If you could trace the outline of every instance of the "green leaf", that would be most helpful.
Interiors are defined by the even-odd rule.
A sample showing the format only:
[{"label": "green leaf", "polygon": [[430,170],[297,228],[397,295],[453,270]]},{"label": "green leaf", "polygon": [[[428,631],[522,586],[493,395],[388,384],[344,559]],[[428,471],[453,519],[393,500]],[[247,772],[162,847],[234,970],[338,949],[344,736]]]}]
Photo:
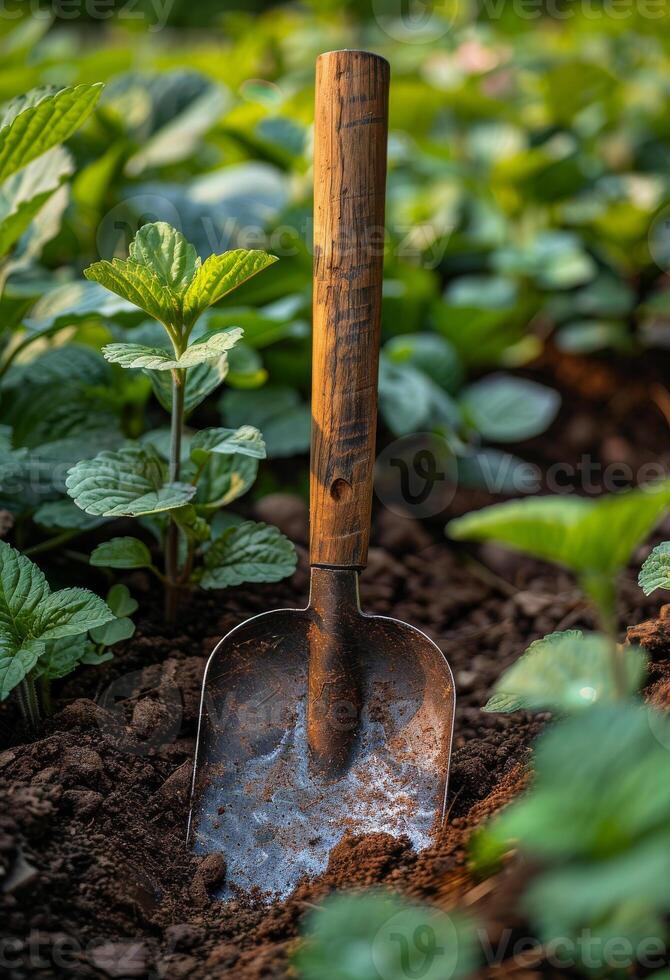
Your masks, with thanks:
[{"label": "green leaf", "polygon": [[224,507],[244,494],[254,483],[258,470],[258,460],[252,457],[238,454],[212,454],[203,471],[198,483],[197,492],[194,503],[200,509],[211,511]]},{"label": "green leaf", "polygon": [[384,354],[394,364],[408,364],[422,371],[449,393],[456,393],[463,383],[464,371],[461,361],[453,345],[446,339],[435,333],[417,333],[398,335],[390,339],[384,346]]},{"label": "green leaf", "polygon": [[6,699],[15,687],[19,685],[33,669],[45,652],[47,646],[38,640],[27,640],[16,650],[16,640],[10,635],[0,630],[0,700]]},{"label": "green leaf", "polygon": [[35,671],[35,676],[50,681],[60,679],[73,671],[83,660],[91,645],[85,632],[74,636],[68,636],[46,642],[44,653],[40,658]]},{"label": "green leaf", "polygon": [[117,537],[98,545],[91,554],[89,561],[92,566],[125,569],[152,567],[151,555],[146,545],[138,539],[133,537]]},{"label": "green leaf", "polygon": [[113,618],[111,611],[103,600],[86,589],[76,588],[69,588],[52,593],[41,600],[32,617],[31,632],[42,639],[48,639],[76,635],[104,624]]},{"label": "green leaf", "polygon": [[183,314],[184,322],[188,327],[195,322],[202,312],[219,301],[227,294],[258,273],[278,261],[277,257],[258,250],[237,249],[207,258],[197,272],[183,297]]},{"label": "green leaf", "polygon": [[[595,633],[584,634],[580,629],[552,633],[532,643],[519,660],[500,677],[494,687],[494,694],[487,704],[485,710],[495,712],[506,712],[520,710],[554,710],[570,712],[601,702],[616,702],[618,695],[613,682],[611,643],[605,636]],[[628,646],[622,652],[626,669],[629,695],[639,690],[645,672],[646,660],[642,650]]]},{"label": "green leaf", "polygon": [[245,522],[226,531],[214,541],[205,554],[204,563],[205,567],[201,582],[202,587],[208,589],[224,588],[246,582],[277,582],[295,572],[297,561],[294,545],[276,528],[262,523]]},{"label": "green leaf", "polygon": [[262,432],[268,458],[283,458],[305,452],[310,448],[311,414],[308,406],[302,403],[299,392],[292,388],[280,386],[267,386],[255,391],[226,391],[218,404],[225,424],[234,428],[241,428],[245,423],[255,427]]},{"label": "green leaf", "polygon": [[647,536],[670,506],[670,479],[631,491],[590,499],[562,496],[549,496],[497,504],[452,520],[448,526],[448,534],[455,539],[491,540],[542,559],[562,564],[583,576],[591,574],[612,575],[625,567],[635,549]]},{"label": "green leaf", "polygon": [[125,617],[123,618],[117,618],[102,626],[91,631],[90,635],[94,643],[107,647],[132,637],[135,632],[135,626],[131,619]]},{"label": "green leaf", "polygon": [[145,225],[139,229],[129,249],[130,260],[151,270],[162,282],[165,286],[179,294],[183,292],[192,280],[199,265],[199,261],[195,247],[187,242],[183,234],[165,222],[158,222]]},{"label": "green leaf", "polygon": [[25,99],[10,106],[0,122],[0,182],[5,179],[53,147],[67,140],[82,124],[93,110],[100,96],[103,86],[99,84],[83,84],[51,94],[33,93]]},{"label": "green leaf", "polygon": [[127,301],[138,307],[163,324],[179,323],[180,311],[176,297],[162,279],[150,269],[132,261],[115,258],[110,262],[106,260],[95,263],[83,271],[87,279],[98,283]]},{"label": "green leaf", "polygon": [[220,359],[235,345],[242,335],[242,329],[231,329],[209,335],[191,344],[181,356],[177,357],[166,349],[145,346],[141,344],[127,343],[117,343],[104,346],[102,352],[108,361],[119,364],[125,368],[143,368],[151,370],[166,371],[188,368]]},{"label": "green leaf", "polygon": [[544,432],[554,420],[560,407],[560,395],[552,389],[532,381],[503,374],[493,374],[468,386],[461,395],[460,403],[470,421],[485,439],[497,442],[522,441]]},{"label": "green leaf", "polygon": [[664,542],[655,547],[644,563],[639,574],[638,583],[647,596],[653,593],[656,589],[661,588],[670,590],[670,542]]},{"label": "green leaf", "polygon": [[117,583],[110,588],[106,598],[106,602],[116,617],[127,617],[133,614],[138,608],[138,603],[131,595],[129,589],[125,585]]},{"label": "green leaf", "polygon": [[198,431],[191,442],[191,459],[197,465],[201,465],[207,461],[211,454],[239,454],[261,459],[266,457],[265,445],[261,432],[253,426],[244,425],[236,429],[214,428]]},{"label": "green leaf", "polygon": [[152,450],[134,446],[129,446],[114,452],[104,452],[92,459],[81,461],[69,470],[66,484],[68,493],[80,508],[90,514],[110,517],[143,515],[162,512],[182,506],[194,496],[196,488],[188,484],[166,481],[166,466]]}]

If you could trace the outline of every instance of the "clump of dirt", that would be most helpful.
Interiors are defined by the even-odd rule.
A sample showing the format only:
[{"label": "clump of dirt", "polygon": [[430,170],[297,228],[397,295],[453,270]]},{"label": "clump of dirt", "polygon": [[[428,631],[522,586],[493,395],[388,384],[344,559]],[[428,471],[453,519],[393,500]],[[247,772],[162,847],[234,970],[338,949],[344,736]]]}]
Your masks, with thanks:
[{"label": "clump of dirt", "polygon": [[[290,582],[194,596],[172,632],[164,628],[157,596],[138,632],[111,664],[82,672],[57,690],[57,712],[30,741],[7,702],[1,710],[0,797],[0,865],[5,877],[0,907],[12,977],[234,977],[238,980],[285,976],[288,956],[304,915],[333,889],[383,884],[448,908],[464,899],[472,906],[489,905],[489,920],[511,916],[511,900],[496,908],[490,886],[472,881],[465,865],[466,844],[470,831],[522,788],[529,746],[545,720],[542,716],[486,714],[481,709],[498,674],[521,654],[531,640],[551,630],[592,625],[589,612],[568,574],[490,548],[485,551],[486,568],[444,543],[435,543],[421,526],[385,512],[379,518],[368,570],[362,576],[361,591],[365,610],[397,616],[424,629],[443,648],[454,670],[458,698],[448,826],[430,849],[416,855],[405,840],[379,835],[345,839],[332,853],[327,871],[315,881],[304,882],[287,901],[266,907],[247,895],[224,905],[211,898],[225,874],[225,853],[196,858],[184,844],[191,768],[203,665],[218,638],[241,620],[264,609],[305,604],[309,571],[303,548],[297,573]],[[631,583],[625,590],[628,622],[639,620],[655,608]],[[136,574],[128,582],[136,594],[147,588],[146,579]]]}]

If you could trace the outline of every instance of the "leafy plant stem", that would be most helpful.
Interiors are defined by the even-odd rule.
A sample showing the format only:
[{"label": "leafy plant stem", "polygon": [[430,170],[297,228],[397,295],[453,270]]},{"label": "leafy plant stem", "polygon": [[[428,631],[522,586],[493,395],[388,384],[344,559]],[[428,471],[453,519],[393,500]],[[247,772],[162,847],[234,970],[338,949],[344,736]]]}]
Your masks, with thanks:
[{"label": "leafy plant stem", "polygon": [[[172,387],[171,438],[170,444],[169,477],[171,482],[179,481],[182,436],[184,416],[185,371],[173,371]],[[176,616],[178,597],[178,559],[179,529],[175,521],[170,519],[167,532],[165,564],[165,571],[167,582],[165,602],[165,615],[168,623],[173,623]]]},{"label": "leafy plant stem", "polygon": [[18,695],[20,708],[23,716],[27,723],[32,729],[36,728],[40,720],[40,712],[34,680],[29,677],[25,677],[18,687]]},{"label": "leafy plant stem", "polygon": [[618,642],[617,605],[617,598],[616,581],[608,577],[598,575],[586,578],[585,588],[595,604],[601,631],[607,639],[609,644],[611,669],[615,692],[618,699],[623,701],[627,694],[627,682],[625,656],[625,652]]}]

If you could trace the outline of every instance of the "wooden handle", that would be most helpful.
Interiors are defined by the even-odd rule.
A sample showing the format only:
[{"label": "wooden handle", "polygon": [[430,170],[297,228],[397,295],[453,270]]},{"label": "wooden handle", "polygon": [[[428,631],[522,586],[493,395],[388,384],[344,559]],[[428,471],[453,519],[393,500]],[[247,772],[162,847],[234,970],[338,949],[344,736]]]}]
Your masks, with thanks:
[{"label": "wooden handle", "polygon": [[337,51],[321,55],[317,61],[314,169],[313,361],[311,473],[311,564],[349,568],[364,567],[367,561],[375,448],[384,230],[388,111],[389,65],[383,58],[363,51]]}]

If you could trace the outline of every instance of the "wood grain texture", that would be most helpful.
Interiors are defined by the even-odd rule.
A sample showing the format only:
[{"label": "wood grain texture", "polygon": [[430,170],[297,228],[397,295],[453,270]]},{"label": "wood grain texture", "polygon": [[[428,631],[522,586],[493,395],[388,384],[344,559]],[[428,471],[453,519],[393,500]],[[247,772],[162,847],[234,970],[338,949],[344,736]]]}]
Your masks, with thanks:
[{"label": "wood grain texture", "polygon": [[364,51],[336,51],[321,55],[317,61],[314,168],[313,362],[310,514],[311,524],[311,563],[317,565],[352,568],[366,565],[370,525],[377,411],[377,396],[384,231],[388,113],[389,65],[384,59]]}]

